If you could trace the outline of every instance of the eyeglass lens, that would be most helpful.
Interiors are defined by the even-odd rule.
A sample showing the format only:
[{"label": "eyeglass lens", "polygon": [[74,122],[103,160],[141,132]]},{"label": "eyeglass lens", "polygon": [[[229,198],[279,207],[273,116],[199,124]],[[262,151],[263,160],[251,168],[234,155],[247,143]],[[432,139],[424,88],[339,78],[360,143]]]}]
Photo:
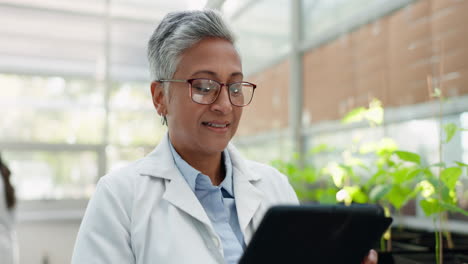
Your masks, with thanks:
[{"label": "eyeglass lens", "polygon": [[[221,89],[221,85],[213,80],[203,79],[194,79],[191,84],[191,92],[193,101],[201,104],[211,104],[216,100]],[[229,96],[230,100],[233,105],[240,106],[244,106],[249,104],[252,99],[254,91],[253,85],[246,83],[233,83],[228,86]]]}]

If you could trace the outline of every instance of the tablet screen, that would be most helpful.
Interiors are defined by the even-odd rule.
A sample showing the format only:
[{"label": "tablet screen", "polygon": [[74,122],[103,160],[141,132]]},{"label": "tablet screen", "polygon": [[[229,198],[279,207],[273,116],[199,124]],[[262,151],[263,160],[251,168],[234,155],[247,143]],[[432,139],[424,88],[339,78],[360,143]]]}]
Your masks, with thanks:
[{"label": "tablet screen", "polygon": [[386,218],[381,207],[374,205],[354,205],[350,206],[338,205],[289,205],[287,206],[275,206],[268,210],[240,260],[239,264],[268,263],[360,263],[372,248],[379,240],[392,221],[392,218]]}]

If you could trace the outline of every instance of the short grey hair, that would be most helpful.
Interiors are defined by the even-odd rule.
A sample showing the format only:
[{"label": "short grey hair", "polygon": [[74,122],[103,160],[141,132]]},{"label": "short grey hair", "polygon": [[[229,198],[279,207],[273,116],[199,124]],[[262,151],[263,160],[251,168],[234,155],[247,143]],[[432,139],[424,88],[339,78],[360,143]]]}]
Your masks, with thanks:
[{"label": "short grey hair", "polygon": [[152,81],[163,79],[172,79],[177,67],[181,57],[180,56],[184,51],[203,39],[211,37],[224,39],[230,42],[234,45],[234,35],[218,11],[207,9],[202,10],[184,11],[167,13],[153,33],[148,43],[148,48],[147,53]]}]

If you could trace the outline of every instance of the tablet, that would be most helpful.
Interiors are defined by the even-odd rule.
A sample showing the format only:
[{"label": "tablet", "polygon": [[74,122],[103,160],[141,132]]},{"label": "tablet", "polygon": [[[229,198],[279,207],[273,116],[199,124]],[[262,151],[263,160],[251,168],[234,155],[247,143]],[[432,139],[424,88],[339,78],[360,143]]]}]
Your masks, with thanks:
[{"label": "tablet", "polygon": [[385,217],[383,209],[376,205],[353,205],[349,206],[339,205],[289,205],[287,206],[275,206],[268,210],[246,249],[239,264],[268,263],[320,263],[359,264],[373,247],[377,244],[382,235],[392,222],[392,218]]}]

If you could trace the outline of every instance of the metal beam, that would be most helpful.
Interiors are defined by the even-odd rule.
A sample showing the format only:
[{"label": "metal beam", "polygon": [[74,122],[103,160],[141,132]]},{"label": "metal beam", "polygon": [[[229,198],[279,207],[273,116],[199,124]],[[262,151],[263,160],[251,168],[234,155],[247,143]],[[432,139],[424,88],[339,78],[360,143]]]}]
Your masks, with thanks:
[{"label": "metal beam", "polygon": [[243,12],[251,7],[254,3],[259,2],[256,0],[248,0],[250,1],[245,1],[243,5],[239,6],[240,7],[236,9],[238,10],[235,10],[229,18],[229,19],[234,20],[238,18]]},{"label": "metal beam", "polygon": [[208,0],[205,6],[205,8],[215,9],[217,10],[221,10],[221,9],[224,4],[225,0]]},{"label": "metal beam", "polygon": [[67,144],[47,143],[25,142],[18,142],[9,141],[5,142],[0,142],[0,148],[5,151],[30,151],[65,152],[74,152],[91,151],[95,152],[105,148],[105,145],[99,144]]},{"label": "metal beam", "polygon": [[[0,7],[14,8],[20,10],[33,11],[63,15],[76,16],[93,18],[98,19],[106,19],[106,13],[97,11],[98,12],[75,11],[77,10],[64,9],[45,7],[32,5],[28,5],[13,3],[0,3]],[[162,12],[159,15],[159,16],[155,15],[155,19],[148,19],[136,17],[118,16],[113,15],[111,18],[114,22],[114,20],[139,23],[153,24],[162,18],[166,14]],[[156,12],[159,10],[155,10]]]},{"label": "metal beam", "polygon": [[388,15],[415,2],[416,0],[395,0],[391,1],[382,1],[384,2],[377,1],[365,6],[357,13],[351,16],[325,31],[314,37],[312,39],[304,40],[301,46],[301,50],[304,52],[310,51],[325,44],[329,43],[343,35],[358,29],[363,26],[379,20]]},{"label": "metal beam", "polygon": [[298,154],[299,160],[299,166],[303,168],[305,156],[304,155],[305,151],[304,140],[302,133],[302,119],[303,97],[303,70],[301,46],[302,40],[302,12],[301,8],[302,2],[301,0],[291,0],[291,15],[290,13],[291,21],[291,50],[289,58],[290,69],[289,80],[290,87],[289,108],[289,127],[292,133],[293,143],[293,151]]},{"label": "metal beam", "polygon": [[[105,118],[104,125],[102,133],[103,137],[103,144],[107,146],[109,145],[110,117],[110,83],[111,79],[110,77],[111,67],[110,63],[111,51],[111,19],[110,13],[111,5],[111,0],[106,0],[105,24],[104,25],[105,35],[105,39],[103,48],[104,66],[104,75],[102,79],[98,76],[99,80],[98,81],[102,83],[104,90],[104,100]],[[108,169],[107,158],[105,158],[105,151],[99,153],[98,177],[104,176],[105,171]]]}]

